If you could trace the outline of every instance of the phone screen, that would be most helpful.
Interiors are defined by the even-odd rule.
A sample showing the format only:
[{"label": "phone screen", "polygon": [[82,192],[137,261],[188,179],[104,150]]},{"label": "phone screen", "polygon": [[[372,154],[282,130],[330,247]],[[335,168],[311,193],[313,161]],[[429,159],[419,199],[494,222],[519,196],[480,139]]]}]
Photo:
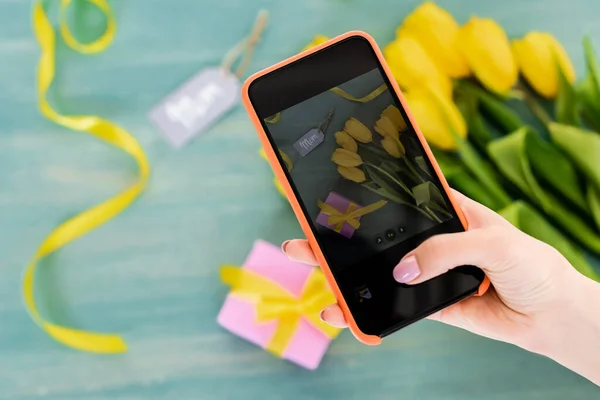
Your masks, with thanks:
[{"label": "phone screen", "polygon": [[432,235],[464,231],[463,227],[446,194],[417,135],[368,41],[356,35],[257,79],[249,88],[249,97],[274,148],[344,297],[360,329],[365,333],[383,336],[465,297],[476,291],[483,278],[483,273],[476,267],[462,266],[429,281],[415,286],[402,285],[394,281],[391,271],[402,257]]}]

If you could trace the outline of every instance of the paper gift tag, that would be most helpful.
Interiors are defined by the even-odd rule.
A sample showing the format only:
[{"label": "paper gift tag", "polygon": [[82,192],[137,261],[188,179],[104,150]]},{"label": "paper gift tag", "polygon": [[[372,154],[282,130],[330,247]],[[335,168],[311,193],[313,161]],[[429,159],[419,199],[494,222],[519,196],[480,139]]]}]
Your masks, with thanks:
[{"label": "paper gift tag", "polygon": [[240,101],[240,81],[235,75],[219,67],[214,67],[203,70],[185,83],[150,111],[149,117],[153,124],[157,126],[171,145],[178,149],[194,137],[207,129]]},{"label": "paper gift tag", "polygon": [[317,146],[323,142],[324,138],[324,134],[318,128],[314,128],[302,136],[293,146],[297,150],[301,157],[304,157],[317,147]]}]

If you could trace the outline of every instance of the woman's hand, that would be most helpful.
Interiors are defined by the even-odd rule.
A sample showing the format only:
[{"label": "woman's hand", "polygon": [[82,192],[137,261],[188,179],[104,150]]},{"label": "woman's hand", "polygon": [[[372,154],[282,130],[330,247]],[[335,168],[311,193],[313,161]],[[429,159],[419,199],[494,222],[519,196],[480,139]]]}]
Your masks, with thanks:
[{"label": "woman's hand", "polygon": [[[449,307],[428,318],[462,328],[486,337],[511,343],[526,349],[549,356],[600,383],[600,350],[598,346],[600,335],[600,311],[591,316],[584,311],[594,298],[597,303],[592,307],[600,310],[600,285],[579,274],[560,253],[548,245],[521,232],[496,213],[458,193],[453,192],[468,221],[469,228],[466,232],[438,235],[430,238],[404,257],[393,271],[394,278],[401,283],[416,284],[432,278],[460,265],[475,265],[483,269],[493,285],[483,297],[472,297]],[[557,347],[565,348],[565,341],[575,338],[569,326],[580,326],[585,318],[591,318],[587,332],[599,335],[586,345],[596,349],[595,359],[580,367],[577,360],[567,360],[572,355],[562,353]],[[290,259],[314,265],[318,264],[306,240],[291,240],[281,246]],[[322,311],[322,319],[334,326],[345,327],[346,323],[341,309],[335,304]],[[588,369],[595,368],[595,372]]]}]

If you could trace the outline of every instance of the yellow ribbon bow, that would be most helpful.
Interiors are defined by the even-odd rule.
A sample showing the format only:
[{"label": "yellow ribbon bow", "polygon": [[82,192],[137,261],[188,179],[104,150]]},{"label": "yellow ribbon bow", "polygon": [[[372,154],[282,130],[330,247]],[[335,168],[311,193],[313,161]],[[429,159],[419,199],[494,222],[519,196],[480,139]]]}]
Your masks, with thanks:
[{"label": "yellow ribbon bow", "polygon": [[[43,7],[43,0],[35,2],[33,9],[33,24],[36,38],[41,48],[41,55],[38,66],[37,77],[37,92],[40,111],[45,117],[59,125],[77,131],[88,133],[125,152],[136,161],[139,172],[138,180],[130,187],[117,195],[71,218],[54,229],[43,241],[25,270],[23,282],[23,296],[28,311],[34,321],[53,338],[64,345],[84,351],[100,353],[121,353],[128,349],[120,335],[95,333],[65,327],[46,321],[39,312],[35,303],[34,292],[34,281],[35,271],[38,261],[113,218],[125,209],[142,193],[148,182],[150,169],[145,153],[135,138],[125,130],[109,121],[93,115],[81,116],[71,116],[63,115],[54,110],[46,98],[46,94],[53,81],[55,74],[55,57],[56,35]],[[111,9],[106,0],[85,0],[98,7],[105,14],[107,22],[106,30],[96,41],[86,44],[79,43],[67,26],[65,13],[72,0],[60,0],[60,32],[66,44],[75,51],[82,53],[95,53],[103,51],[113,40],[115,33],[115,21]]]},{"label": "yellow ribbon bow", "polygon": [[358,218],[374,211],[386,205],[388,201],[384,200],[378,201],[368,206],[360,208],[357,204],[350,202],[345,212],[343,212],[330,205],[319,200],[318,202],[318,206],[323,213],[328,216],[328,224],[334,226],[334,231],[340,233],[345,223],[349,224],[354,230],[358,229],[360,225]]},{"label": "yellow ribbon bow", "polygon": [[300,320],[304,319],[330,339],[334,338],[339,334],[340,329],[332,327],[320,320],[319,315],[322,309],[334,303],[336,299],[328,287],[323,273],[316,268],[312,271],[304,286],[301,296],[297,297],[281,286],[271,280],[246,269],[233,266],[222,266],[221,271],[221,280],[232,289],[231,294],[256,304],[256,322],[263,322],[277,320],[278,324],[275,333],[265,348],[276,355],[282,357],[299,324]]}]

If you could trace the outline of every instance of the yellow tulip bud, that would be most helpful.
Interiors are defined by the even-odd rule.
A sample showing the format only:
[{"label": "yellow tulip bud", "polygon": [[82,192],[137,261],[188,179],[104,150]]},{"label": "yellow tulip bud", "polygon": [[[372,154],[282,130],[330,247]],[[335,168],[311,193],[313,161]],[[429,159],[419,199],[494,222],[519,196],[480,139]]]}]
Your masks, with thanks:
[{"label": "yellow tulip bud", "polygon": [[349,118],[344,125],[344,131],[346,132],[353,138],[357,141],[363,143],[368,143],[372,141],[372,136],[371,132],[367,127],[354,117]]},{"label": "yellow tulip bud", "polygon": [[374,129],[379,134],[384,137],[391,137],[395,139],[399,139],[399,131],[396,127],[394,123],[387,117],[380,117],[376,122]]},{"label": "yellow tulip bud", "polygon": [[457,39],[462,53],[472,71],[482,84],[492,91],[502,94],[511,89],[518,79],[518,69],[512,53],[508,39],[501,26],[491,19],[473,17],[459,30]]},{"label": "yellow tulip bud", "polygon": [[347,167],[355,167],[361,165],[363,162],[361,158],[357,153],[346,150],[347,149],[338,148],[334,152],[331,158],[333,162],[340,166]]},{"label": "yellow tulip bud", "polygon": [[416,8],[404,21],[397,31],[398,38],[405,35],[415,38],[426,51],[431,58],[439,67],[442,71],[451,77],[463,77],[469,75],[469,69],[466,60],[459,50],[456,39],[459,30],[459,26],[452,15],[432,2],[427,1]]},{"label": "yellow tulip bud", "polygon": [[337,170],[340,174],[340,175],[346,179],[359,183],[366,181],[366,177],[364,172],[360,169],[355,167],[350,167],[338,166]]},{"label": "yellow tulip bud", "polygon": [[340,131],[335,133],[335,135],[336,143],[344,149],[356,153],[358,149],[358,147],[357,143],[347,132],[343,131]]},{"label": "yellow tulip bud", "polygon": [[381,117],[385,117],[391,120],[394,125],[395,125],[397,130],[400,131],[404,130],[406,127],[406,123],[403,118],[398,108],[392,105],[386,107],[381,114]]},{"label": "yellow tulip bud", "polygon": [[443,73],[430,57],[417,40],[409,36],[403,36],[398,38],[384,48],[384,55],[394,77],[400,86],[406,90],[412,87],[429,86],[434,87],[438,89],[447,96],[450,97],[452,92],[452,83],[449,77]]},{"label": "yellow tulip bud", "polygon": [[325,42],[330,39],[329,37],[322,35],[316,35],[310,43],[305,46],[302,50],[303,51],[307,50],[311,48],[319,45]]},{"label": "yellow tulip bud", "polygon": [[387,136],[382,139],[381,143],[386,152],[395,158],[399,158],[403,157],[405,153],[405,149],[402,143],[396,138],[389,136]]},{"label": "yellow tulip bud", "polygon": [[452,150],[456,148],[455,134],[464,139],[467,134],[467,129],[466,124],[459,110],[452,100],[435,91],[424,89],[416,89],[404,94],[412,113],[424,136],[431,145],[444,150]]},{"label": "yellow tulip bud", "polygon": [[552,98],[556,97],[558,90],[558,77],[557,64],[559,65],[564,75],[571,84],[575,81],[575,72],[572,64],[566,52],[559,42],[551,35],[547,33],[537,32],[530,32],[520,40],[514,40],[512,46],[513,53],[523,75],[530,85],[540,94],[548,98]]}]

